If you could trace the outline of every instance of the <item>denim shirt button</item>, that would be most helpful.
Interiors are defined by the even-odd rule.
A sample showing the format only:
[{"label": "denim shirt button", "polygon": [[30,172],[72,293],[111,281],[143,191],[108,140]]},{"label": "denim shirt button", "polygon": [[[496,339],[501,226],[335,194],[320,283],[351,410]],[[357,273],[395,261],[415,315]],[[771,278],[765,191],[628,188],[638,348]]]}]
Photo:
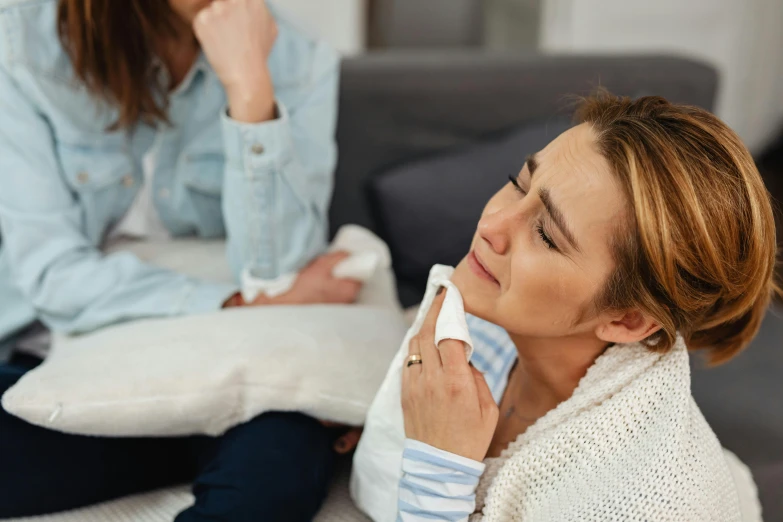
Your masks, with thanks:
[{"label": "denim shirt button", "polygon": [[82,171],[77,174],[76,178],[78,182],[83,184],[88,182],[89,180],[89,174],[86,172]]},{"label": "denim shirt button", "polygon": [[127,174],[122,178],[122,182],[125,187],[132,187],[134,184],[134,180],[132,175],[131,174]]},{"label": "denim shirt button", "polygon": [[265,148],[261,144],[257,143],[251,146],[251,152],[256,155],[260,155],[264,153],[265,152]]}]

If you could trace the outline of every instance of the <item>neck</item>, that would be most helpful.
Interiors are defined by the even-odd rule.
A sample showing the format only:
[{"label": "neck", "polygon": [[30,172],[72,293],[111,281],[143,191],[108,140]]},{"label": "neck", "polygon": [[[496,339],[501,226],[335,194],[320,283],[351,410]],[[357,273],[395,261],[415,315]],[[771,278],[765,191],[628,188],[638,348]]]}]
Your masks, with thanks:
[{"label": "neck", "polygon": [[171,78],[170,89],[174,89],[184,78],[198,57],[199,50],[199,46],[191,26],[180,19],[178,17],[174,27],[175,31],[173,35],[161,38],[157,44],[159,58],[160,58],[168,71]]},{"label": "neck", "polygon": [[551,339],[529,338],[511,335],[519,356],[517,366],[512,376],[515,398],[519,401],[520,407],[526,410],[532,415],[542,415],[570,397],[585,374],[607,347],[606,343],[594,338],[563,338]]},{"label": "neck", "polygon": [[179,42],[186,42],[190,43],[195,41],[195,31],[194,33],[192,22],[180,16],[174,16],[172,19],[172,28],[174,32],[171,36],[171,40]]}]

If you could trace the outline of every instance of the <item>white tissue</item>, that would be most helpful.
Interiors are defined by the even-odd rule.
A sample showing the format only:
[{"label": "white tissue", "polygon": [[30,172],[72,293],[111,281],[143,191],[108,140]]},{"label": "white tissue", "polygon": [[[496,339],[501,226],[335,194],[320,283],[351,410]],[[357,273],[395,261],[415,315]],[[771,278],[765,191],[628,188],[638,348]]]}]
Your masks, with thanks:
[{"label": "white tissue", "polygon": [[[357,225],[344,225],[338,231],[328,251],[344,251],[352,254],[334,267],[333,272],[334,277],[351,279],[366,283],[371,280],[379,269],[388,269],[391,265],[391,258],[386,244],[371,232]],[[271,298],[285,293],[294,285],[298,273],[285,274],[273,280],[254,278],[246,268],[241,275],[241,291],[244,301],[249,302],[254,300],[262,292]]]},{"label": "white tissue", "polygon": [[463,342],[465,348],[466,358],[469,362],[473,352],[473,346],[466,321],[464,307],[464,303],[461,294],[455,285],[450,281],[446,279],[442,280],[438,278],[433,283],[446,288],[446,294],[440,312],[436,321],[435,336],[434,342],[437,347],[445,339],[457,340]]},{"label": "white tissue", "polygon": [[388,269],[391,265],[391,257],[387,245],[371,232],[357,225],[343,225],[338,231],[328,250],[332,252],[337,251],[349,252],[350,256],[335,266],[333,273],[334,277],[354,279],[366,283],[374,274],[377,269]]}]

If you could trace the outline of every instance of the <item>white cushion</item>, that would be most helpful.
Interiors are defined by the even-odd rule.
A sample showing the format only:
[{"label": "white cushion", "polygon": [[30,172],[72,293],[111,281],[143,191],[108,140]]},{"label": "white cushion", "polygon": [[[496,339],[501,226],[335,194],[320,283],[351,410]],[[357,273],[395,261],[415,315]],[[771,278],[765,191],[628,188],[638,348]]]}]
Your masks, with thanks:
[{"label": "white cushion", "polygon": [[[28,373],[2,397],[4,410],[34,424],[69,433],[109,436],[170,436],[200,434],[217,435],[266,411],[300,411],[322,419],[353,425],[362,425],[370,403],[407,328],[395,298],[394,281],[389,266],[383,264],[367,282],[357,305],[290,306],[241,308],[185,317],[143,320],[109,327],[88,335],[55,339],[50,355],[41,366]],[[188,241],[151,246],[140,241],[131,246],[144,260],[210,279],[226,280],[228,272],[221,244]]]},{"label": "white cushion", "polygon": [[199,434],[217,435],[266,411],[300,411],[322,419],[361,426],[366,412],[407,327],[399,314],[379,306],[324,306],[245,308],[218,313],[159,320],[147,320],[115,326],[74,340],[55,349],[40,367],[28,373],[2,397],[5,410],[33,424],[68,433],[110,436],[169,436]]}]

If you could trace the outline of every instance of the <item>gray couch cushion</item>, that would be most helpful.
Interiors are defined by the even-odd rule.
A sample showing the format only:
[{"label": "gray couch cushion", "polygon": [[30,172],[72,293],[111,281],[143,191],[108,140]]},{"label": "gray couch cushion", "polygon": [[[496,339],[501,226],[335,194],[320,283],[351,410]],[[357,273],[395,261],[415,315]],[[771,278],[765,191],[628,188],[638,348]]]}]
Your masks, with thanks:
[{"label": "gray couch cushion", "polygon": [[[378,176],[370,183],[374,214],[382,235],[390,246],[396,273],[401,285],[400,296],[406,306],[413,304],[420,298],[430,269],[436,263],[456,265],[467,252],[483,207],[492,195],[508,181],[508,176],[518,174],[528,154],[538,151],[571,125],[569,119],[553,118],[528,125],[494,139],[402,165]],[[405,284],[410,290],[403,291]]]}]

